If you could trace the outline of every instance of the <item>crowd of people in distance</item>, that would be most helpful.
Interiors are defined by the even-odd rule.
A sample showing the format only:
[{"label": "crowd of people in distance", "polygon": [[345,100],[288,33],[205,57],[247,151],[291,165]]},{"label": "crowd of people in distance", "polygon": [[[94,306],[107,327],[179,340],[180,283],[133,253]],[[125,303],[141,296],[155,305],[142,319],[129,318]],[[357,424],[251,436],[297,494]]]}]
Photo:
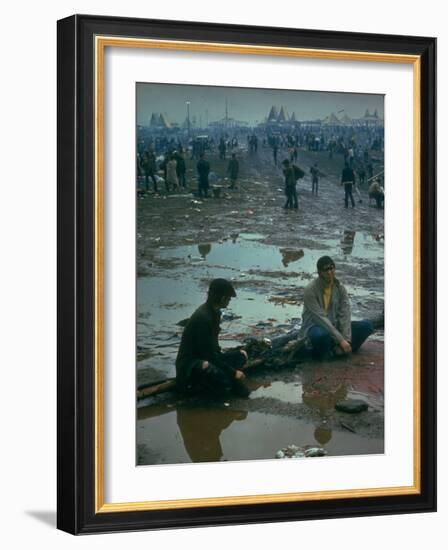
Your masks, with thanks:
[{"label": "crowd of people in distance", "polygon": [[[139,142],[137,160],[138,189],[140,193],[148,193],[151,185],[155,193],[185,190],[194,184],[194,193],[201,198],[209,198],[211,172],[210,157],[217,154],[219,160],[227,163],[225,171],[229,190],[236,190],[240,172],[240,162],[244,154],[256,155],[260,146],[271,151],[273,164],[281,168],[284,179],[285,209],[299,209],[296,185],[298,180],[306,175],[297,165],[300,151],[326,152],[331,160],[338,154],[343,161],[340,183],[343,188],[344,206],[355,208],[356,202],[362,203],[360,188],[364,188],[368,191],[369,204],[373,203],[379,209],[384,208],[384,180],[381,162],[384,146],[382,128],[359,127],[355,128],[323,128],[318,132],[307,129],[298,129],[295,133],[261,132],[257,129],[250,131],[240,129],[233,134],[186,136],[181,134],[177,137],[143,135]],[[326,176],[315,161],[309,169],[312,196],[319,197],[319,181]],[[187,181],[187,160],[194,163],[190,182]]]}]

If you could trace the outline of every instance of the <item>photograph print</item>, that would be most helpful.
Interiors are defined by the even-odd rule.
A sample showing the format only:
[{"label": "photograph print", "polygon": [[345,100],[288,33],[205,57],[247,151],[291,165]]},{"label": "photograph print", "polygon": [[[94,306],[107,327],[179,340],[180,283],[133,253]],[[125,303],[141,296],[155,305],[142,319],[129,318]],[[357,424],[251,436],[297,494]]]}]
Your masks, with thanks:
[{"label": "photograph print", "polygon": [[249,460],[330,460],[333,456],[384,454],[384,213],[385,191],[384,156],[384,95],[143,83],[136,84],[136,271],[137,275],[136,358],[136,462],[138,466]]}]

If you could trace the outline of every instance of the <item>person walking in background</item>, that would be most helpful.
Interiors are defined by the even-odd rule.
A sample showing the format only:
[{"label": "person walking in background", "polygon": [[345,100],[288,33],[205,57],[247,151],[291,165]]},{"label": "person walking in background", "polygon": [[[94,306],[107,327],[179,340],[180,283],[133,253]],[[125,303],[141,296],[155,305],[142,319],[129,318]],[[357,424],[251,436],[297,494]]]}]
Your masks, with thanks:
[{"label": "person walking in background", "polygon": [[186,188],[186,166],[184,157],[182,151],[179,151],[176,156],[176,163],[177,161],[176,169],[179,185],[184,188]]},{"label": "person walking in background", "polygon": [[275,140],[272,147],[273,153],[273,157],[275,166],[277,166],[277,161],[278,149],[278,145],[276,140]]},{"label": "person walking in background", "polygon": [[154,189],[155,194],[158,192],[157,183],[155,176],[156,168],[156,159],[153,151],[149,150],[144,152],[142,156],[141,165],[142,170],[145,178],[145,190],[148,191],[149,189],[149,178],[151,178],[153,183]]},{"label": "person walking in background", "polygon": [[318,194],[318,188],[320,172],[319,171],[317,162],[310,168],[310,172],[312,181],[312,194],[316,194],[316,197]]},{"label": "person walking in background", "polygon": [[208,198],[209,180],[210,167],[210,163],[205,159],[205,154],[203,151],[200,155],[200,158],[197,164],[198,182],[198,196],[201,198]]},{"label": "person walking in background", "polygon": [[285,209],[291,208],[298,209],[298,201],[296,187],[296,181],[294,169],[290,164],[289,160],[285,159],[282,163],[284,167],[283,172],[285,179],[285,188],[286,202],[284,206]]},{"label": "person walking in background", "polygon": [[353,208],[355,207],[355,203],[353,198],[352,189],[355,182],[355,175],[353,169],[346,163],[342,172],[341,183],[344,187],[344,198],[345,208],[348,208],[348,200],[350,199],[352,207]]},{"label": "person walking in background", "polygon": [[233,152],[231,160],[229,161],[227,171],[229,175],[230,180],[230,184],[229,188],[231,189],[235,189],[236,187],[236,182],[238,177],[239,171],[239,163],[236,157],[236,156],[235,152],[234,154]]},{"label": "person walking in background", "polygon": [[175,154],[170,156],[166,166],[166,190],[169,191],[171,186],[173,190],[178,188],[179,184],[177,173],[177,163],[176,159]]}]

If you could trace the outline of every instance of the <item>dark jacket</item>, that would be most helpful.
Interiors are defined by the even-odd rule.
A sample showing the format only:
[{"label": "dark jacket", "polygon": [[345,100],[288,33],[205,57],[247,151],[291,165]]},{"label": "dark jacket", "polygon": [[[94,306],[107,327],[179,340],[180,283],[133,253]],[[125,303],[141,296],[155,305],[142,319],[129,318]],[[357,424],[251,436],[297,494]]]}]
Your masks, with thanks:
[{"label": "dark jacket", "polygon": [[181,342],[176,360],[176,375],[177,383],[181,388],[187,385],[189,377],[193,368],[199,362],[208,361],[218,367],[226,370],[235,371],[226,361],[218,342],[218,337],[220,330],[220,322],[221,314],[213,309],[210,303],[206,302],[197,309],[190,318],[183,332]]},{"label": "dark jacket", "polygon": [[348,184],[354,184],[355,182],[355,175],[353,170],[349,167],[345,167],[342,172],[341,181],[341,183]]},{"label": "dark jacket", "polygon": [[288,166],[290,167],[284,169],[283,172],[285,179],[285,187],[287,190],[291,190],[295,189],[296,183],[295,175],[294,170],[292,166]]},{"label": "dark jacket", "polygon": [[231,179],[235,179],[238,177],[239,169],[239,163],[237,159],[231,159],[228,164],[228,166],[227,170],[229,175]]},{"label": "dark jacket", "polygon": [[182,156],[178,155],[179,156],[176,156],[177,165],[176,166],[176,172],[178,176],[184,175],[186,172],[186,166],[184,158]]},{"label": "dark jacket", "polygon": [[197,170],[199,177],[200,181],[208,182],[208,178],[210,170],[210,166],[209,162],[203,159],[202,159],[198,161],[197,166]]}]

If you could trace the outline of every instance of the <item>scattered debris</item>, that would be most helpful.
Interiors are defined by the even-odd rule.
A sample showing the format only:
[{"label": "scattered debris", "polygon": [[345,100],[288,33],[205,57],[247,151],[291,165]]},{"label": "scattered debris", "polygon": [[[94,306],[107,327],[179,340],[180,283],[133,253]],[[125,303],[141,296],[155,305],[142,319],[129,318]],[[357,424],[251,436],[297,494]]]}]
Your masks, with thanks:
[{"label": "scattered debris", "polygon": [[327,451],[321,447],[306,445],[304,447],[300,447],[292,444],[281,449],[276,452],[275,457],[279,459],[286,458],[297,459],[301,458],[318,457],[322,457],[327,455]]},{"label": "scattered debris", "polygon": [[335,408],[340,412],[345,412],[353,414],[363,412],[368,410],[368,405],[365,401],[357,399],[348,399],[343,401],[336,403]]}]

